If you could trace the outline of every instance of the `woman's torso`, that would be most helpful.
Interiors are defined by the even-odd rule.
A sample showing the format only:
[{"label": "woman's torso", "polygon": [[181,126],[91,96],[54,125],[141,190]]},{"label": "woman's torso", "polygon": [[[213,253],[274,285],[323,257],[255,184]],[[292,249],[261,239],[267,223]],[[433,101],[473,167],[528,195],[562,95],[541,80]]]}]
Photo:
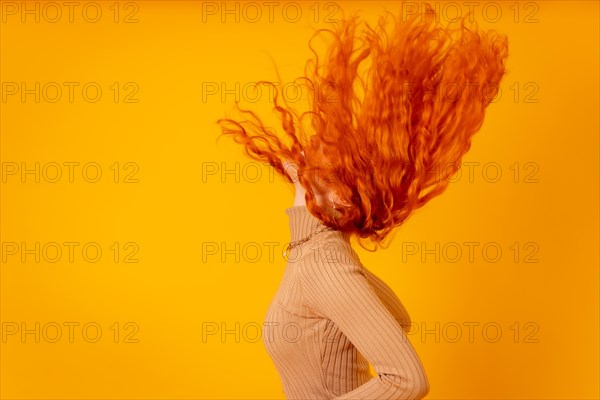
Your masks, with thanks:
[{"label": "woman's torso", "polygon": [[[263,342],[268,353],[275,364],[287,399],[329,399],[346,393],[362,385],[372,378],[367,361],[331,320],[322,317],[315,313],[303,302],[301,284],[297,274],[298,268],[302,268],[302,259],[287,263],[279,286],[265,314],[263,329]],[[399,299],[390,287],[378,277],[363,266],[355,253],[349,246],[344,249],[361,266],[365,277],[376,294],[381,301],[406,332],[410,329],[410,316]],[[309,252],[301,258],[315,256],[314,252]],[[309,246],[303,246],[305,251]]]}]

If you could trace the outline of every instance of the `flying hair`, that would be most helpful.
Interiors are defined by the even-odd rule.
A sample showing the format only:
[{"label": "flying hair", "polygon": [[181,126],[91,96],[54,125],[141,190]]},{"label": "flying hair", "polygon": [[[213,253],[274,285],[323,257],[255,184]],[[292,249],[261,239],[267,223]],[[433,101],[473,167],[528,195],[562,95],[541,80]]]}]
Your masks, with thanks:
[{"label": "flying hair", "polygon": [[[388,246],[384,241],[394,228],[403,224],[413,212],[446,190],[450,179],[460,168],[462,158],[470,148],[472,137],[482,126],[486,108],[498,94],[500,82],[506,71],[504,64],[508,54],[508,38],[492,30],[482,32],[466,23],[470,13],[462,17],[458,27],[442,27],[433,8],[425,2],[425,12],[415,14],[404,20],[388,12],[380,16],[375,28],[364,22],[363,27],[357,12],[342,20],[332,29],[318,29],[307,44],[315,57],[306,62],[304,76],[297,78],[307,83],[310,109],[300,115],[284,101],[280,105],[278,88],[270,82],[259,81],[274,87],[273,102],[285,135],[292,143],[287,145],[251,111],[235,107],[249,118],[238,122],[229,118],[218,119],[223,134],[232,135],[235,142],[243,145],[246,155],[259,162],[267,162],[289,182],[293,183],[283,167],[283,158],[298,164],[298,180],[306,190],[306,207],[326,225],[358,238],[359,245],[369,251]],[[344,205],[336,205],[341,214],[335,215],[317,205],[312,185],[319,180],[337,192]],[[317,136],[328,162],[309,164],[301,152],[307,148],[309,135]],[[310,42],[316,37],[324,32],[333,38],[321,62]],[[301,122],[308,115],[311,131],[307,133]],[[365,246],[363,239],[369,239],[376,247],[372,250]]]}]

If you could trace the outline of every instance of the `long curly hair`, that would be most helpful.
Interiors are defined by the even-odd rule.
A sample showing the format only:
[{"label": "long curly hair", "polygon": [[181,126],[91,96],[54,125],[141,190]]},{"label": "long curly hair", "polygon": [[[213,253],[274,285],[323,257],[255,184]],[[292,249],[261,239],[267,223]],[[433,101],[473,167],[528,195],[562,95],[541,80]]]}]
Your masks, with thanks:
[{"label": "long curly hair", "polygon": [[[307,83],[310,109],[300,115],[283,100],[285,107],[278,103],[279,92],[276,86],[266,81],[257,82],[274,86],[274,110],[280,115],[283,130],[292,143],[288,146],[251,111],[240,109],[236,100],[236,108],[252,118],[240,122],[227,118],[218,119],[223,134],[233,135],[234,141],[244,146],[246,155],[255,160],[268,163],[291,184],[291,180],[284,168],[283,159],[290,160],[299,166],[298,180],[306,190],[307,208],[326,225],[358,238],[359,245],[368,251],[375,251],[393,229],[405,222],[411,213],[445,191],[451,178],[460,167],[462,158],[471,146],[471,138],[482,126],[486,108],[498,94],[500,81],[505,73],[504,61],[508,54],[508,38],[494,31],[478,32],[477,26],[469,29],[465,22],[469,14],[464,16],[456,28],[439,26],[434,9],[425,2],[425,12],[400,22],[390,11],[380,16],[374,29],[368,24],[358,33],[359,18],[356,12],[341,21],[334,29],[318,29],[309,41],[309,47],[316,58],[307,60],[303,77],[296,79]],[[346,206],[338,207],[336,215],[318,206],[311,186],[319,180],[326,181],[329,188],[336,191]],[[307,131],[300,122],[309,115],[313,134],[317,137],[328,162],[309,164],[301,152],[309,148]],[[312,39],[323,32],[331,34],[335,40],[327,49],[324,62],[320,64],[318,54],[311,45]],[[375,244],[375,249],[371,250],[363,244],[365,237]],[[390,17],[394,23],[391,33],[386,30]]]}]

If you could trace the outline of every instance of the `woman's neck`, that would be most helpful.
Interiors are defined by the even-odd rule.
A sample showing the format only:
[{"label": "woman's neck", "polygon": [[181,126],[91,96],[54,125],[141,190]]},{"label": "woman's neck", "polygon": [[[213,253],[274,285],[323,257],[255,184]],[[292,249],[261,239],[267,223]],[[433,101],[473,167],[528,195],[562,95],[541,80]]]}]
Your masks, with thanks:
[{"label": "woman's neck", "polygon": [[306,205],[305,197],[306,191],[303,186],[298,183],[298,184],[295,185],[295,196],[293,206]]}]

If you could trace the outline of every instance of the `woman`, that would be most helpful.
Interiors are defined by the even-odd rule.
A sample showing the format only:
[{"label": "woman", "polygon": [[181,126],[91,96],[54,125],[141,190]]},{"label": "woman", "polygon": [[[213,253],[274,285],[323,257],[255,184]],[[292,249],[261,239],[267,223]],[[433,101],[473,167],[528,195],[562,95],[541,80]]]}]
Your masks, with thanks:
[{"label": "woman", "polygon": [[[257,161],[268,161],[283,176],[296,186],[295,204],[287,210],[292,240],[286,250],[288,259],[281,283],[265,315],[263,341],[278,370],[286,399],[422,399],[429,391],[429,383],[422,364],[406,335],[410,328],[410,318],[399,299],[388,286],[364,267],[350,243],[352,236],[366,249],[362,239],[369,238],[377,246],[414,211],[444,191],[470,146],[472,136],[482,127],[485,109],[498,92],[498,85],[505,72],[504,61],[508,54],[507,38],[492,31],[480,33],[465,26],[466,15],[457,29],[437,27],[434,9],[426,3],[426,12],[401,23],[396,20],[391,34],[386,31],[387,18],[381,18],[375,30],[367,24],[355,49],[357,16],[342,20],[336,31],[320,30],[334,35],[322,66],[316,56],[310,77],[303,77],[310,85],[312,110],[298,117],[294,111],[278,104],[275,90],[275,110],[281,114],[283,129],[292,141],[290,149],[264,126],[254,113],[244,110],[254,121],[219,120],[224,132],[245,146],[246,154]],[[305,114],[311,115],[314,132],[308,142],[300,121]],[[370,63],[362,76],[358,70],[368,59]],[[369,375],[369,363],[374,367],[376,377]],[[249,135],[246,128],[256,131],[256,135]],[[297,138],[296,126],[302,134]]]}]

